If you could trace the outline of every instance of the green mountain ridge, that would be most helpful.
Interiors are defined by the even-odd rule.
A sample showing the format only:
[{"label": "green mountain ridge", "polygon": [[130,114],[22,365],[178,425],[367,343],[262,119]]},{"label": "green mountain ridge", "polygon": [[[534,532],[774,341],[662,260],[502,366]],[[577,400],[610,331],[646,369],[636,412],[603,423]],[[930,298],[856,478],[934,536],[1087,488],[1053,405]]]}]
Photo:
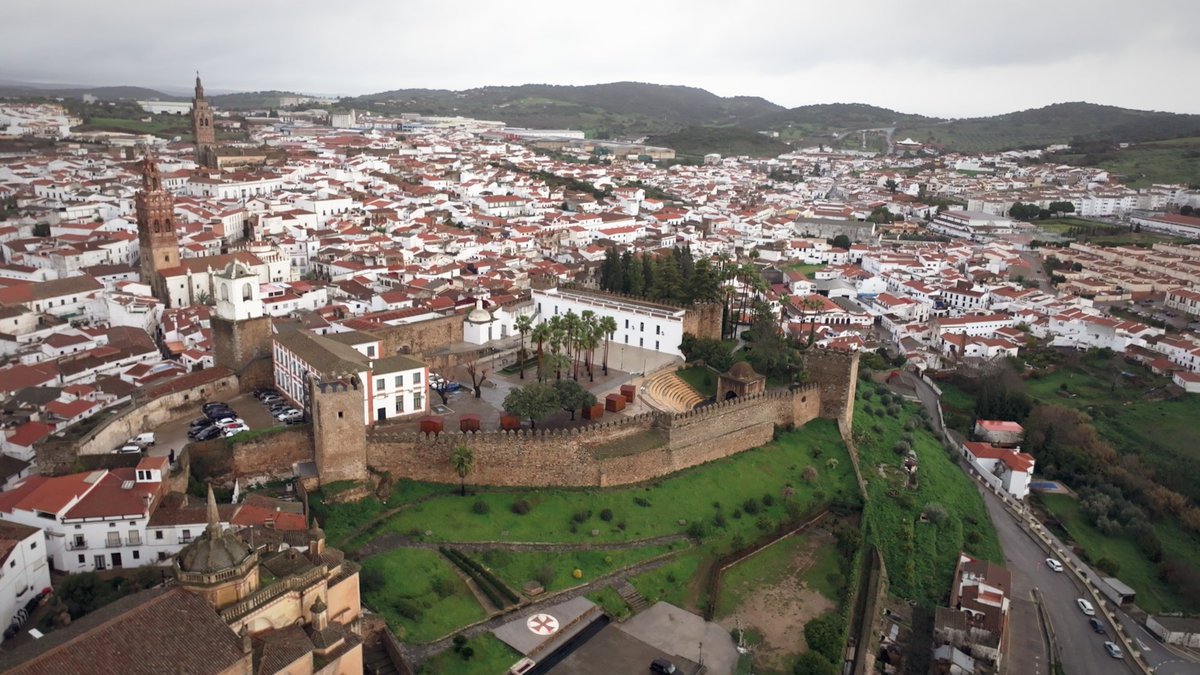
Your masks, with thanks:
[{"label": "green mountain ridge", "polygon": [[[750,147],[753,153],[770,150],[756,138],[732,131],[710,131],[715,128],[737,128],[748,132],[779,131],[781,140],[795,144],[854,145],[855,132],[866,129],[893,129],[893,141],[909,137],[945,150],[985,152],[1062,143],[1141,143],[1200,135],[1200,115],[1137,110],[1080,102],[1063,103],[987,117],[948,119],[912,114],[860,103],[817,104],[785,108],[760,97],[742,96],[723,97],[696,87],[629,82],[575,86],[540,84],[483,87],[458,91],[435,89],[397,89],[341,99],[336,106],[383,114],[415,113],[496,119],[516,127],[581,129],[596,138],[653,136],[659,142],[681,132],[689,155],[721,150],[722,143]],[[0,85],[0,96],[32,98],[96,96],[102,100],[138,99],[187,100],[151,89],[125,86],[57,89],[14,83]],[[284,91],[227,93],[209,97],[217,107],[236,109],[275,107]],[[882,133],[869,136],[874,147],[882,147]]]}]

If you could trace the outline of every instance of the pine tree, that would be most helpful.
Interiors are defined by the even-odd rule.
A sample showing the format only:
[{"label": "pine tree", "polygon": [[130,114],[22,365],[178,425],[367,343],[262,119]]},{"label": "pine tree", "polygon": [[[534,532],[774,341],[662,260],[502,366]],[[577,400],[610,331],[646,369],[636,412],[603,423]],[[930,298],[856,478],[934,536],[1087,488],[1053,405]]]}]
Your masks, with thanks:
[{"label": "pine tree", "polygon": [[646,290],[645,275],[643,261],[639,259],[642,256],[637,256],[632,258],[627,279],[628,283],[625,291],[630,295],[636,297],[640,297],[644,295]]},{"label": "pine tree", "polygon": [[[622,253],[620,260],[620,267],[621,271],[619,284],[615,282],[613,290],[632,295],[635,295],[632,288],[633,280],[633,270],[635,266],[635,261],[631,252],[627,250]],[[636,266],[640,273],[640,263]]]}]

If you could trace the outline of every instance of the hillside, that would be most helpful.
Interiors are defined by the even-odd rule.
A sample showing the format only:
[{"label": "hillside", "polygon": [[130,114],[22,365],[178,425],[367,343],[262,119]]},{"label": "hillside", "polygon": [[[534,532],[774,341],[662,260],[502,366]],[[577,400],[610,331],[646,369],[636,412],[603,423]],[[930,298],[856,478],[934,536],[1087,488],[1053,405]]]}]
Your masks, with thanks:
[{"label": "hillside", "polygon": [[782,110],[780,106],[756,97],[721,97],[699,88],[626,82],[585,86],[533,85],[482,88],[460,91],[417,89],[388,91],[352,99],[349,104],[375,110],[443,115],[458,115],[501,120],[513,126],[582,129],[595,136],[639,135],[649,133],[669,133],[690,126],[733,124]]},{"label": "hillside", "polygon": [[213,106],[220,109],[241,110],[276,108],[280,106],[280,97],[285,96],[296,96],[300,95],[293,92],[273,90],[269,91],[249,92],[241,92],[217,95],[208,95],[208,99]]},{"label": "hillside", "polygon": [[91,95],[102,101],[135,100],[162,100],[166,101],[185,100],[184,97],[174,96],[152,89],[134,86],[73,87],[59,88],[14,83],[12,84],[0,84],[0,97],[25,98],[81,98],[85,95]]},{"label": "hillside", "polygon": [[1058,143],[1070,143],[1073,139],[1098,140],[1117,142],[1142,142],[1200,135],[1200,115],[1191,115],[1135,110],[1087,103],[1057,103],[1044,107],[989,117],[901,124],[896,133],[899,137],[910,136],[916,140],[933,144],[949,149],[967,152],[991,151],[1024,147],[1038,147]]},{"label": "hillside", "polygon": [[737,127],[690,127],[668,134],[652,136],[647,139],[647,143],[674,148],[680,158],[699,158],[708,153],[718,153],[729,156],[775,157],[790,150],[791,146],[771,137]]},{"label": "hillside", "polygon": [[915,125],[930,124],[942,121],[935,118],[898,112],[890,109],[855,103],[847,103],[809,105],[775,112],[747,121],[758,128],[778,130],[783,137],[819,141],[832,141],[834,134],[840,135],[857,130],[895,127],[899,125]]}]

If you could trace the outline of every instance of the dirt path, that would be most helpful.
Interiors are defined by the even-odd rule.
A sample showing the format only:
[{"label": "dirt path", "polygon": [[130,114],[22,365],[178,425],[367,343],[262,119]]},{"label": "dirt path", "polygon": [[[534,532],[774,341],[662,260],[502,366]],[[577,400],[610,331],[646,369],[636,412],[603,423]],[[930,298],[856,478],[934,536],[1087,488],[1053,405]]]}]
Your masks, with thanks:
[{"label": "dirt path", "polygon": [[785,671],[791,655],[807,650],[803,629],[808,621],[836,608],[836,603],[810,587],[801,578],[812,568],[814,551],[821,547],[835,545],[832,537],[825,530],[815,529],[805,533],[805,546],[791,560],[785,578],[778,584],[761,586],[753,589],[725,587],[721,593],[740,593],[742,599],[734,613],[717,621],[730,631],[738,627],[758,633],[763,640],[753,651],[756,666]]}]

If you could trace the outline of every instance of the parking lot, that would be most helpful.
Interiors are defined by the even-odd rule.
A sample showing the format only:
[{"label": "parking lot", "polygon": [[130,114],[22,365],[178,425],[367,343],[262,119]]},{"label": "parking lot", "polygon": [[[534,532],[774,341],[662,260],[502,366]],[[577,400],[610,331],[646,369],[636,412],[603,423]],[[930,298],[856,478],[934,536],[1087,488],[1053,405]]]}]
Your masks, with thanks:
[{"label": "parking lot", "polygon": [[[184,416],[171,421],[155,429],[156,445],[150,448],[148,454],[152,456],[166,456],[173,448],[177,455],[189,441],[187,435],[191,421],[203,416],[199,402],[192,411]],[[263,429],[282,424],[271,417],[267,408],[250,394],[245,394],[225,401],[246,423],[252,430]]]}]

